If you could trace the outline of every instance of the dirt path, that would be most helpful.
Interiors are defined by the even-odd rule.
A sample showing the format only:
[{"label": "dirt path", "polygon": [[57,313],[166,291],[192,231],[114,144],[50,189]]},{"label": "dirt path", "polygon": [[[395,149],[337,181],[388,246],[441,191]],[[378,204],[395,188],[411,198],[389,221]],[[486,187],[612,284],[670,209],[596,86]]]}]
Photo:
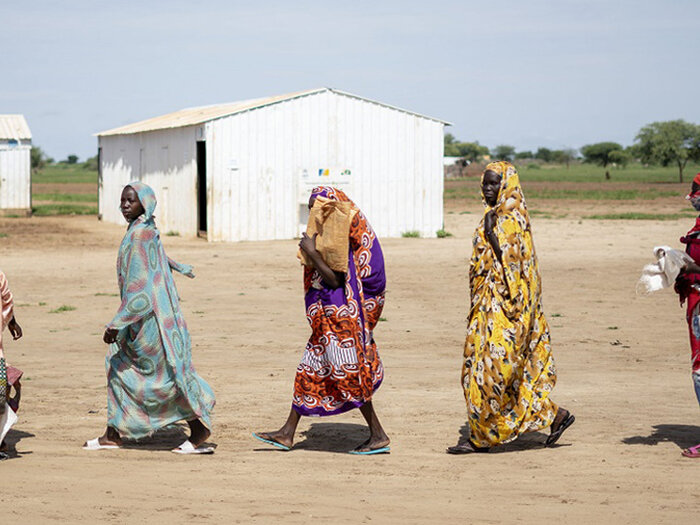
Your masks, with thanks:
[{"label": "dirt path", "polygon": [[[297,448],[288,454],[267,449],[251,439],[249,432],[279,427],[289,408],[292,380],[308,334],[295,241],[223,244],[165,237],[169,256],[196,265],[197,280],[176,278],[193,339],[195,364],[217,393],[214,441],[219,447],[212,457],[178,457],[166,451],[183,439],[180,430],[161,433],[138,449],[86,453],[79,445],[102,431],[106,415],[103,327],[117,307],[114,261],[123,230],[88,217],[0,220],[3,271],[10,277],[26,339],[8,344],[7,356],[27,373],[21,419],[11,437],[20,456],[0,464],[3,479],[3,523],[182,523],[447,523],[543,523],[564,519],[566,523],[690,523],[699,513],[700,463],[680,457],[680,448],[700,442],[700,419],[690,380],[688,343],[683,311],[671,291],[644,298],[634,294],[635,282],[654,245],[676,242],[693,220],[656,223],[532,219],[544,284],[544,302],[551,326],[560,379],[553,398],[576,413],[577,422],[554,449],[542,449],[543,434],[531,435],[488,455],[457,457],[445,455],[445,447],[455,443],[466,414],[459,379],[468,297],[467,264],[478,208],[462,216],[456,208],[445,218],[449,239],[392,239],[384,241],[389,281],[385,314],[375,333],[388,375],[375,400],[378,412],[393,441],[390,456],[356,457],[343,453],[364,439],[362,420],[358,411],[331,418],[302,420]],[[48,313],[63,304],[77,307],[73,312]]]}]

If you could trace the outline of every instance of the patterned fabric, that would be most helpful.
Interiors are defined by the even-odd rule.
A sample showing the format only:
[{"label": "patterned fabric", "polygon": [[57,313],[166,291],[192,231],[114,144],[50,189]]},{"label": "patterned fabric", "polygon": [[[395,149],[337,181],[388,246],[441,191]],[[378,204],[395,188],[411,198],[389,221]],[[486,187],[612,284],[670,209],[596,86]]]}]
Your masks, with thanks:
[{"label": "patterned fabric", "polygon": [[4,357],[3,338],[3,332],[13,317],[13,296],[9,288],[9,284],[4,273],[0,269],[0,357]]},{"label": "patterned fabric", "polygon": [[121,244],[117,261],[117,271],[121,302],[119,310],[107,327],[119,330],[116,343],[111,344],[106,360],[108,383],[108,425],[117,429],[123,437],[137,439],[177,421],[199,418],[207,427],[211,428],[210,414],[215,404],[214,394],[209,386],[196,372],[192,364],[190,335],[180,309],[179,300],[171,269],[194,278],[191,266],[178,264],[167,257],[154,221],[155,196],[151,188],[141,182],[133,182],[129,184],[136,192],[145,212],[131,223]]},{"label": "patterned fabric", "polygon": [[[502,262],[499,261],[485,235],[483,218],[475,232],[470,267],[471,305],[468,322],[468,332],[465,344],[462,382],[466,399],[472,443],[481,447],[489,447],[514,440],[522,433],[541,429],[551,425],[558,408],[548,397],[555,384],[556,374],[550,347],[549,330],[541,306],[541,283],[526,205],[515,168],[507,162],[494,162],[485,168],[501,175],[501,184],[495,210],[497,217],[494,228],[502,253]],[[487,212],[492,208],[484,201]]]},{"label": "patterned fabric", "polygon": [[5,274],[0,269],[0,416],[4,415],[6,408],[6,401],[9,395],[9,385],[7,374],[6,362],[4,358],[4,352],[2,339],[3,333],[8,324],[13,317],[13,297]]},{"label": "patterned fabric", "polygon": [[[378,239],[363,213],[358,210],[351,223],[349,231],[349,262],[344,286],[337,289],[327,287],[317,270],[304,266],[304,283],[307,318],[311,326],[312,332],[296,374],[292,407],[301,415],[323,416],[341,413],[360,406],[369,401],[383,379],[383,366],[372,334],[383,309],[386,280],[383,255]],[[317,187],[312,190],[312,197],[320,196],[343,202],[352,202],[342,191],[331,187]]]},{"label": "patterned fabric", "polygon": [[7,375],[6,364],[4,357],[0,357],[0,417],[5,413],[6,407],[6,402],[9,395],[9,387]]}]

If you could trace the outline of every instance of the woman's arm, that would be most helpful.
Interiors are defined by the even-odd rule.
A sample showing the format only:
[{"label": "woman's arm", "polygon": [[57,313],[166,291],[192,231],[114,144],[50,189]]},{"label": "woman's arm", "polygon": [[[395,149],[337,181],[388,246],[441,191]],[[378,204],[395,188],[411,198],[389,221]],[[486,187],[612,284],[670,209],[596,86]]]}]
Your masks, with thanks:
[{"label": "woman's arm", "polygon": [[490,244],[491,245],[498,260],[502,263],[502,251],[499,244],[497,235],[494,230],[494,228],[496,221],[496,215],[495,210],[491,209],[486,215],[484,221],[484,227],[485,235]]},{"label": "woman's arm", "polygon": [[309,257],[315,268],[320,274],[324,282],[329,286],[335,289],[344,286],[345,277],[344,273],[334,271],[326,264],[321,255],[317,250],[315,244],[316,234],[311,238],[304,232],[298,247]]}]

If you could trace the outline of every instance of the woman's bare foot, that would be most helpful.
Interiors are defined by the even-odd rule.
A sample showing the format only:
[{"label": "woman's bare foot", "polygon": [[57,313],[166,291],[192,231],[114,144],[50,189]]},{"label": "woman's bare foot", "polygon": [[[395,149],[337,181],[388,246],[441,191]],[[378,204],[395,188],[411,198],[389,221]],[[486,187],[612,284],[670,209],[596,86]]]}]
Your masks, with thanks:
[{"label": "woman's bare foot", "polygon": [[[103,446],[107,445],[116,446],[122,446],[122,440],[117,430],[112,427],[107,427],[107,428],[104,434],[98,438],[99,444]],[[87,448],[88,444],[86,441],[83,446]]]},{"label": "woman's bare foot", "polygon": [[187,422],[190,428],[190,434],[189,441],[191,442],[195,449],[201,446],[210,436],[211,432],[199,419],[195,419]]},{"label": "woman's bare foot", "polygon": [[553,446],[558,440],[566,429],[574,423],[575,419],[574,415],[567,410],[560,407],[558,410],[554,420],[551,425],[551,432],[546,441],[544,446],[548,447]]},{"label": "woman's bare foot", "polygon": [[261,438],[267,440],[272,441],[290,449],[292,448],[294,439],[294,434],[292,433],[290,434],[281,429],[280,430],[271,432],[257,432],[256,434]]},{"label": "woman's bare foot", "polygon": [[385,435],[382,437],[378,437],[370,438],[361,444],[356,447],[352,452],[364,453],[384,448],[389,446],[390,442],[389,437]]}]

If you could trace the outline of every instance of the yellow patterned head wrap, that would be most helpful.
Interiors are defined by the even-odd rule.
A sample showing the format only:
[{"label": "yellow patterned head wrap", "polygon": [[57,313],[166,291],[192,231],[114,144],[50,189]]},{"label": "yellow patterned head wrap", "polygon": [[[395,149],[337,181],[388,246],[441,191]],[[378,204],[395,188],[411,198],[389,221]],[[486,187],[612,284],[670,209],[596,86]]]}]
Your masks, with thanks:
[{"label": "yellow patterned head wrap", "polygon": [[[488,164],[483,172],[491,171],[496,173],[501,176],[501,183],[496,205],[493,208],[498,216],[503,216],[512,212],[524,228],[529,225],[529,217],[525,200],[520,183],[516,168],[511,163],[504,161],[496,161]],[[487,210],[491,208],[484,200]],[[482,172],[482,185],[484,176]]]}]

